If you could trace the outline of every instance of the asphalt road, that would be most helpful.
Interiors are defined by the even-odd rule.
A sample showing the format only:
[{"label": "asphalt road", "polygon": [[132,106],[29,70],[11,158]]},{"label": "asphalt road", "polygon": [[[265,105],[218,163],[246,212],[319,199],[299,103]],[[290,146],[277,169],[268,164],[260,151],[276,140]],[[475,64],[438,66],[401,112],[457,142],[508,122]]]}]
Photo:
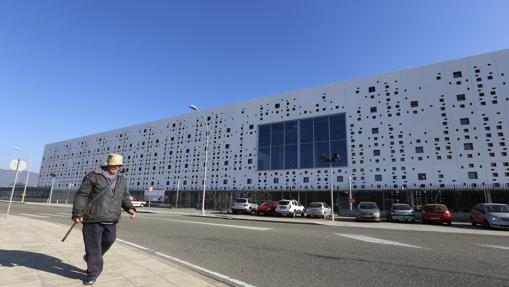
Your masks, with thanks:
[{"label": "asphalt road", "polygon": [[[131,221],[124,215],[117,230],[119,238],[177,258],[256,286],[498,286],[509,286],[509,236],[481,235],[346,227],[290,224],[284,223],[237,221],[164,214],[138,213],[135,220]],[[10,213],[70,225],[69,208],[14,204]],[[5,213],[8,204],[1,202],[0,213]]]}]

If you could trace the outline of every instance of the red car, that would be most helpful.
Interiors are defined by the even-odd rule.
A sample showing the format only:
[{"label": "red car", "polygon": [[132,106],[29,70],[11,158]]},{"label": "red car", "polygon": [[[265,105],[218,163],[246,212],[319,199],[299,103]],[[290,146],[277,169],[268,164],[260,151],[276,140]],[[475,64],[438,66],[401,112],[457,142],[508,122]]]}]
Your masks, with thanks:
[{"label": "red car", "polygon": [[423,209],[421,216],[423,224],[424,223],[437,222],[442,223],[446,223],[450,225],[451,225],[452,221],[452,214],[444,204],[426,204]]},{"label": "red car", "polygon": [[257,215],[275,215],[275,210],[277,206],[277,201],[273,201],[269,200],[271,201],[265,201],[260,205],[257,207],[256,212]]}]

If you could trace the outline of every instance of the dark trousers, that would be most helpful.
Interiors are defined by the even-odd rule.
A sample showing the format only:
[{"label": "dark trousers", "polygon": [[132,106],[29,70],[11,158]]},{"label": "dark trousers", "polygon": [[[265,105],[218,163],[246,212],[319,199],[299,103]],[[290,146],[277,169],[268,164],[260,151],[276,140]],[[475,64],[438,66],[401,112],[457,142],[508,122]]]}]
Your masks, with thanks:
[{"label": "dark trousers", "polygon": [[90,276],[99,276],[103,269],[103,260],[102,256],[107,252],[114,242],[116,238],[116,224],[87,223],[84,223],[82,230],[85,247],[87,266],[87,274]]}]

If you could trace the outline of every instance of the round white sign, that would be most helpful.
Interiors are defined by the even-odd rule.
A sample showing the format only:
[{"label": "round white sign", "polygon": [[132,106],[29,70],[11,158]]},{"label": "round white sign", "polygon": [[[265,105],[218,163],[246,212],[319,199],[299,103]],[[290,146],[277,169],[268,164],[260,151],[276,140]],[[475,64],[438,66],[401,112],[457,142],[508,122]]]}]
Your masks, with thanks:
[{"label": "round white sign", "polygon": [[[24,171],[26,169],[27,165],[25,161],[21,159],[15,159],[10,162],[10,169],[14,171],[16,171],[16,169],[17,167],[19,172]],[[18,162],[19,160],[19,164],[18,166]]]}]

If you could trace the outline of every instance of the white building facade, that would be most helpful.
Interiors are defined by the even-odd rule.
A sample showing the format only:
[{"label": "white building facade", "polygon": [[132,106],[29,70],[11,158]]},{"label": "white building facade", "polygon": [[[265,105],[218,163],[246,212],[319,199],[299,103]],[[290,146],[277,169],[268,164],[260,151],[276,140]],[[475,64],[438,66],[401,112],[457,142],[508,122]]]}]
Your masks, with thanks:
[{"label": "white building facade", "polygon": [[296,91],[202,111],[206,120],[197,112],[45,145],[38,186],[50,186],[53,172],[57,186],[78,185],[85,174],[99,166],[109,153],[121,153],[124,157],[126,175],[131,190],[146,190],[149,185],[156,189],[175,190],[179,181],[181,190],[200,190],[202,186],[205,144],[205,120],[210,128],[210,138],[207,185],[210,190],[250,190],[254,191],[301,190],[327,190],[330,182],[328,164],[319,160],[321,154],[331,157],[336,153],[340,159],[333,164],[332,184],[346,189],[351,175],[353,187],[358,189],[393,188],[447,187],[452,186],[465,187],[489,185],[509,186],[509,158],[507,149],[509,130],[509,49],[446,62]]}]

